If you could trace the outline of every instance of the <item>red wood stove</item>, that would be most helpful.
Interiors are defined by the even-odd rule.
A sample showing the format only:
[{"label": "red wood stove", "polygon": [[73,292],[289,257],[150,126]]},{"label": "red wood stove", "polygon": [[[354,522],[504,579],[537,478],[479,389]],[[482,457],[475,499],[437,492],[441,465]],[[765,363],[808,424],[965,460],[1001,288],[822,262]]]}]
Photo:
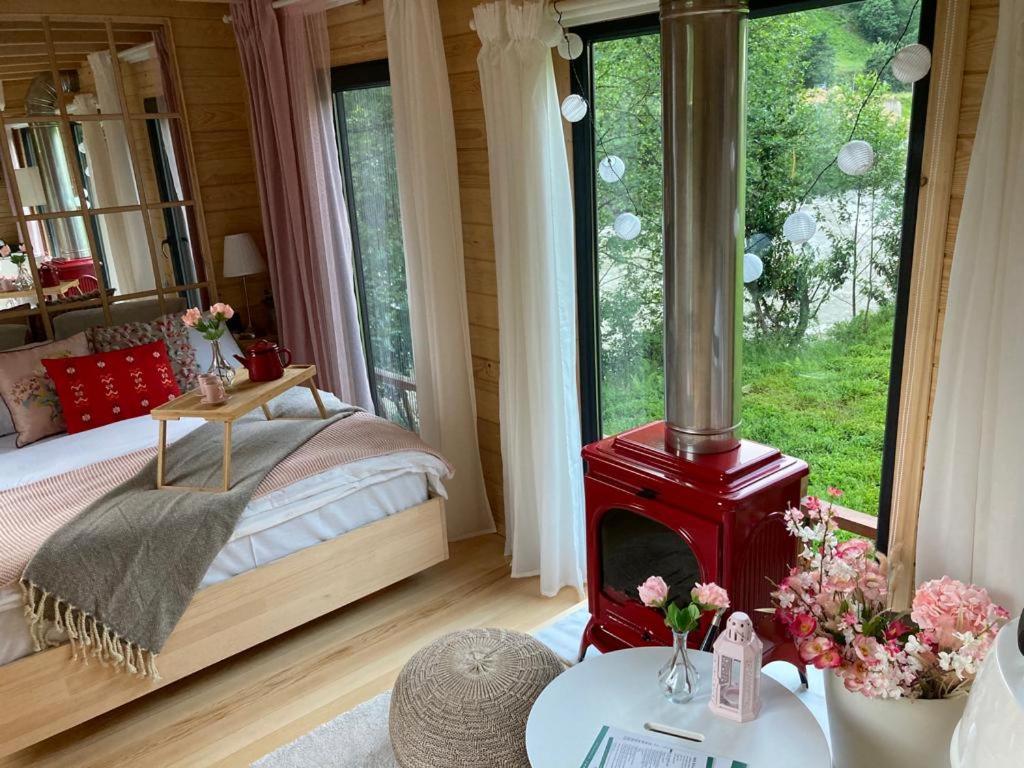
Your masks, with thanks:
[{"label": "red wood stove", "polygon": [[[589,609],[592,614],[579,649],[581,658],[590,644],[603,652],[630,647],[671,644],[671,634],[659,613],[640,604],[636,588],[650,575],[662,575],[670,586],[670,594],[681,606],[689,602],[689,592],[695,582],[715,581],[729,592],[733,608],[750,614],[765,645],[765,662],[782,658],[800,664],[794,648],[786,642],[771,616],[756,611],[770,606],[771,582],[780,580],[795,560],[795,543],[785,530],[782,511],[801,500],[808,472],[806,463],[763,445],[747,441],[725,453],[679,456],[666,449],[665,422],[654,423],[584,446]],[[699,644],[703,631],[694,633],[690,644]]]}]

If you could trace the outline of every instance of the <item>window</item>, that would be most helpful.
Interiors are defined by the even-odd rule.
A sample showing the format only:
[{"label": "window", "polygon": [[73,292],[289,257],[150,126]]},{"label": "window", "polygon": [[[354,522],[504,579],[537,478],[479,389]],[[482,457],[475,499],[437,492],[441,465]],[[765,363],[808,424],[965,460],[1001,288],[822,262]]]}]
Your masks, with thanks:
[{"label": "window", "polygon": [[355,283],[364,348],[372,382],[372,393],[378,414],[411,430],[419,429],[409,310],[394,144],[393,115],[387,61],[369,63],[335,68],[332,72],[336,125],[353,243]]},{"label": "window", "polygon": [[[935,0],[874,0],[784,4],[753,1],[749,26],[746,186],[746,250],[763,263],[763,275],[745,285],[742,401],[743,437],[777,447],[812,464],[811,491],[824,493],[826,483],[844,487],[846,506],[886,517],[900,367],[907,290],[928,81],[912,88],[893,79],[887,67],[876,87],[874,74],[900,42],[930,42]],[[583,55],[572,64],[573,89],[589,99],[593,117],[574,125],[574,185],[576,201],[584,439],[589,441],[664,417],[661,80],[658,18],[654,16],[577,28],[586,43]],[[782,224],[849,135],[860,106],[870,92],[855,135],[873,144],[878,163],[866,176],[850,177],[833,167],[823,174],[803,205],[818,221],[817,233],[807,245],[796,247],[782,237]],[[638,215],[641,233],[630,241],[616,235],[615,218],[625,211]]]}]

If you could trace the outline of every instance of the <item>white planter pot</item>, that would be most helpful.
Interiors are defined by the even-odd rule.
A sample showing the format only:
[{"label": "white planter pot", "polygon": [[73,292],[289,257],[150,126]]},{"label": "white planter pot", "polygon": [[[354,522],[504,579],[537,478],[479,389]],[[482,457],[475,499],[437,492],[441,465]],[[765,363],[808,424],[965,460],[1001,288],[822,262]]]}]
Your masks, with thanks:
[{"label": "white planter pot", "polygon": [[836,675],[826,671],[824,678],[834,768],[950,768],[949,751],[952,734],[963,713],[967,697],[940,700],[874,699],[848,691]]}]

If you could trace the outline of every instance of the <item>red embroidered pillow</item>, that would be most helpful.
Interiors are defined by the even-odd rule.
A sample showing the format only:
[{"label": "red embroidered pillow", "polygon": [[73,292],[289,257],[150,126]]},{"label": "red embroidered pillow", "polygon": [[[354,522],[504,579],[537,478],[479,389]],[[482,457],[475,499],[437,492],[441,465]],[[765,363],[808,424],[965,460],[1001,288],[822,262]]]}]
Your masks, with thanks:
[{"label": "red embroidered pillow", "polygon": [[69,433],[77,433],[122,420],[148,414],[152,409],[178,396],[180,392],[164,342],[157,341],[126,349],[83,356],[41,360],[55,386]]}]

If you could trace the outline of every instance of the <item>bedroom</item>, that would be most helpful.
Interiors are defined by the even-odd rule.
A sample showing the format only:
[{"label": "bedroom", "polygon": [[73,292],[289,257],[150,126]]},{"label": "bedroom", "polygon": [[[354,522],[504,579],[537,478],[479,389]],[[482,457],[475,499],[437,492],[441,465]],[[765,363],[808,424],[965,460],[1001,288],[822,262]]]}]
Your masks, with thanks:
[{"label": "bedroom", "polygon": [[[358,718],[381,709],[410,659],[450,633],[490,627],[531,634],[574,665],[583,636],[592,648],[574,674],[647,645],[664,662],[674,635],[636,589],[651,574],[667,577],[674,605],[685,608],[693,582],[718,582],[753,620],[781,687],[823,724],[803,735],[805,765],[831,736],[835,765],[861,765],[845,743],[824,677],[768,615],[773,589],[799,551],[780,522],[786,506],[839,485],[847,494],[834,509],[842,540],[874,540],[888,555],[888,608],[908,610],[918,585],[943,575],[982,587],[1015,617],[1024,606],[1013,558],[1024,537],[1013,492],[1019,311],[1009,292],[1021,280],[1013,253],[1021,115],[1014,101],[1020,11],[1004,0],[748,3],[699,1],[677,16],[650,0],[564,0],[549,6],[448,0],[275,2],[5,0],[0,54],[0,127],[5,135],[0,196],[0,389],[8,415],[0,455],[0,765],[206,765],[291,764],[279,749],[326,723],[364,730],[400,752],[392,693],[391,733]],[[165,399],[93,417],[106,395],[96,371],[76,400],[84,369],[112,364],[125,378],[138,345],[163,356],[144,378]],[[564,765],[585,759],[538,757],[526,728],[532,697],[510,729],[511,758],[481,735],[455,758],[380,764],[531,765]],[[874,150],[861,176],[835,168],[846,143],[867,138]],[[830,295],[814,322],[799,317],[806,275]],[[786,222],[794,212],[815,214],[818,232],[803,240]],[[902,54],[909,82],[894,77],[896,55],[919,41],[931,58]],[[459,700],[441,694],[421,715],[442,717]],[[188,308],[223,310],[205,334]],[[679,727],[708,711],[692,703],[676,706]],[[808,68],[790,72],[782,34]],[[833,257],[802,267],[795,257],[814,251]],[[756,743],[731,756],[758,765]],[[806,690],[789,661],[812,668]],[[803,335],[777,349],[778,328]],[[42,394],[17,389],[29,373]],[[852,236],[854,265],[837,243]],[[202,383],[213,403],[186,393]],[[710,617],[689,638],[700,646]],[[696,697],[712,695],[707,674]]]}]

